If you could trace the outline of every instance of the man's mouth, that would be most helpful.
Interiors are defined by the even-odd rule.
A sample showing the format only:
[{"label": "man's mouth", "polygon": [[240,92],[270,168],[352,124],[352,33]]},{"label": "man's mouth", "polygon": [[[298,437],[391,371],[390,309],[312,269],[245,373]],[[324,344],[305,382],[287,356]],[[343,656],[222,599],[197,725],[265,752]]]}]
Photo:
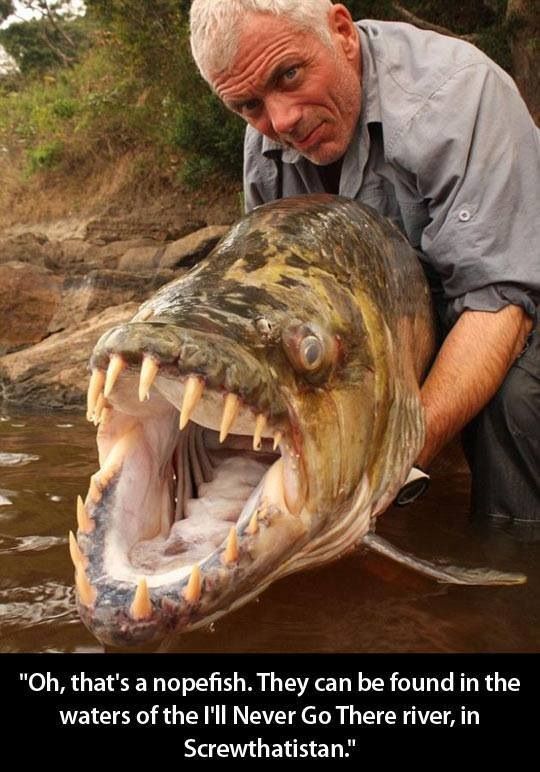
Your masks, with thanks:
[{"label": "man's mouth", "polygon": [[303,151],[319,142],[322,131],[323,123],[320,123],[307,133],[303,135],[301,139],[296,138],[296,135],[289,140],[288,143],[298,150]]}]

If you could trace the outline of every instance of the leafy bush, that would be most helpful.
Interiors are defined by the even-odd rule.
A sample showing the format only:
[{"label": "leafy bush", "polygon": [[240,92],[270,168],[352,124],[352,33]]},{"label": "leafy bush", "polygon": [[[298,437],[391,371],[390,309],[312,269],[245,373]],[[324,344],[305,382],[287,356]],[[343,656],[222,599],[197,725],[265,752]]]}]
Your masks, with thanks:
[{"label": "leafy bush", "polygon": [[53,141],[33,148],[27,152],[28,164],[28,169],[31,174],[41,170],[50,169],[58,165],[62,157],[63,146],[61,142],[57,141]]}]

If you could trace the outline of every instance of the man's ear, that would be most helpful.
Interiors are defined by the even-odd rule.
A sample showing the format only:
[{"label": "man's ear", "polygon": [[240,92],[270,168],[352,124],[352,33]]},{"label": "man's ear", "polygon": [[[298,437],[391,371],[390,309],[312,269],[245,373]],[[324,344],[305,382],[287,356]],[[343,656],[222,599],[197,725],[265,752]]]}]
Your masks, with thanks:
[{"label": "man's ear", "polygon": [[359,38],[358,33],[351,15],[348,9],[343,4],[336,4],[331,7],[328,15],[330,32],[336,41],[337,45],[340,45],[347,58],[352,61],[359,55]]}]

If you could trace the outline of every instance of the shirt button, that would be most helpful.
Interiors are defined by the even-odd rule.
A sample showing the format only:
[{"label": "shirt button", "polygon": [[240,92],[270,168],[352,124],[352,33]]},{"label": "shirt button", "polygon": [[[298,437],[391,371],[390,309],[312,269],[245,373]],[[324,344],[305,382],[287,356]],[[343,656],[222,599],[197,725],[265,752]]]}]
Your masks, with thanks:
[{"label": "shirt button", "polygon": [[470,212],[466,209],[462,209],[459,213],[458,217],[460,221],[464,222],[468,222],[470,220],[471,216]]}]

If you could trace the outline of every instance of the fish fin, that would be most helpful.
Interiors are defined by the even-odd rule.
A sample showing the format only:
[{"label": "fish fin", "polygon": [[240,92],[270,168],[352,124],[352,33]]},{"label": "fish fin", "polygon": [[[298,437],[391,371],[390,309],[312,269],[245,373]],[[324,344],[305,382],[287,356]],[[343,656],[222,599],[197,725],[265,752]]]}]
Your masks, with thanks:
[{"label": "fish fin", "polygon": [[482,585],[507,585],[522,584],[527,581],[527,577],[520,573],[502,572],[494,569],[482,568],[470,568],[441,564],[435,564],[417,557],[396,547],[381,537],[370,532],[364,538],[362,543],[373,551],[398,562],[411,569],[435,579],[440,582],[455,584]]}]

